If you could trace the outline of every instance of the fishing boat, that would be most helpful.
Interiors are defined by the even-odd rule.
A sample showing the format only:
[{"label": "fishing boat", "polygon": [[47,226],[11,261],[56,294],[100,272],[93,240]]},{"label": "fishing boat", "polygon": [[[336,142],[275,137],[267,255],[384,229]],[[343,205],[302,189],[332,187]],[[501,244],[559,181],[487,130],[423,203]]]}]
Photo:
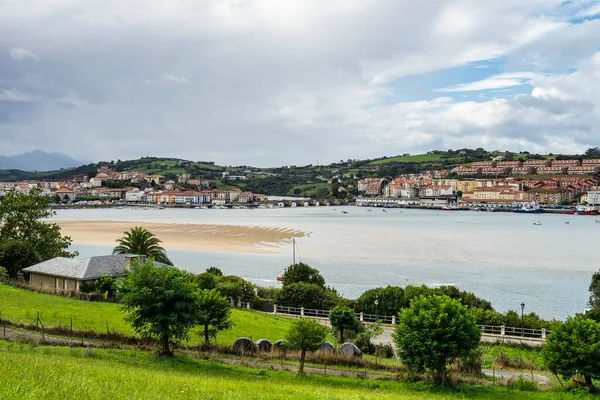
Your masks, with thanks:
[{"label": "fishing boat", "polygon": [[574,210],[570,210],[569,209],[568,214],[575,215],[597,215],[598,213],[598,209],[591,207],[587,206],[589,207],[578,207]]},{"label": "fishing boat", "polygon": [[524,205],[520,208],[514,210],[515,213],[541,213],[542,211],[541,207],[540,207],[535,203],[529,203]]},{"label": "fishing boat", "polygon": [[455,205],[447,205],[442,207],[441,210],[446,211],[454,211],[458,210],[458,207]]}]

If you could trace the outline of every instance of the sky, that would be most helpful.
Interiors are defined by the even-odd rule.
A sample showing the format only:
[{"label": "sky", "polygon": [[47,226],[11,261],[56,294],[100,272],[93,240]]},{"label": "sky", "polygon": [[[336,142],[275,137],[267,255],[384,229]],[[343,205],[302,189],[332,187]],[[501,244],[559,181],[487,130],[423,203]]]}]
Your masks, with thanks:
[{"label": "sky", "polygon": [[320,164],[351,158],[372,158],[440,149],[477,148],[544,153],[581,153],[600,144],[600,1],[504,0],[340,0],[85,0],[0,0],[0,155],[11,155],[37,149],[59,152],[84,161],[131,159],[143,156],[162,156],[215,162],[219,164],[268,166]]}]

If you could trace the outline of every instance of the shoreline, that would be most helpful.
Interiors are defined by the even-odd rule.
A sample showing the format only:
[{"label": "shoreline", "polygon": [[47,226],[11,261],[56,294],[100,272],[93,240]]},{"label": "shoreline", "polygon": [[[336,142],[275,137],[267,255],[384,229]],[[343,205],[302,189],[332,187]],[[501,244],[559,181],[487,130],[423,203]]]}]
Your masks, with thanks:
[{"label": "shoreline", "polygon": [[71,237],[73,244],[116,246],[116,241],[122,237],[126,231],[133,227],[138,226],[148,229],[162,241],[161,245],[167,250],[178,250],[224,252],[276,254],[280,248],[290,243],[293,237],[303,237],[309,234],[303,231],[284,228],[272,228],[256,226],[201,224],[168,223],[121,221],[92,221],[52,220],[61,227],[61,234]]}]

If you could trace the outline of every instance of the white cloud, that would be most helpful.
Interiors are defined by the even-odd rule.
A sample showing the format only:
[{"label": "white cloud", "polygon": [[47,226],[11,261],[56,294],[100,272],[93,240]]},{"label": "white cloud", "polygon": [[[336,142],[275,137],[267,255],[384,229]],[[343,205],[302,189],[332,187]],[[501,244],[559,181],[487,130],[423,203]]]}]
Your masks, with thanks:
[{"label": "white cloud", "polygon": [[8,51],[12,59],[16,61],[31,60],[33,60],[37,62],[40,60],[37,54],[25,48],[12,48]]},{"label": "white cloud", "polygon": [[184,77],[180,76],[180,77],[168,74],[164,75],[163,76],[163,80],[164,78],[167,82],[179,84],[188,84],[190,83],[188,79]]},{"label": "white cloud", "polygon": [[576,13],[576,16],[580,18],[584,18],[596,16],[600,15],[600,3],[594,2],[593,4],[588,7],[584,8],[580,10]]},{"label": "white cloud", "polygon": [[495,75],[485,79],[473,82],[463,84],[459,84],[444,88],[438,89],[436,90],[440,92],[463,92],[499,89],[516,86],[527,84],[530,84],[533,79],[542,76],[540,74],[529,72],[513,72],[511,73],[506,73]]},{"label": "white cloud", "polygon": [[[468,0],[417,2],[410,0],[375,0],[368,2],[329,1],[213,0],[158,0],[151,2],[83,2],[72,0],[33,0],[5,4],[0,10],[0,145],[24,151],[36,148],[74,152],[87,159],[107,159],[157,155],[261,165],[279,165],[423,151],[433,148],[486,147],[540,151],[583,151],[588,144],[600,142],[596,65],[591,58],[600,46],[600,22],[569,23],[576,10],[565,11],[562,0]],[[521,84],[532,85],[531,95],[474,102],[436,96],[431,86],[442,88],[438,94],[488,89],[497,91]],[[452,67],[477,68],[479,80],[468,79],[423,83],[422,74]],[[43,49],[43,64],[5,62],[12,60],[39,60],[39,56],[27,49]],[[509,73],[498,72],[498,67],[484,69],[490,60],[499,60]],[[577,68],[576,73],[559,75],[567,68]]]},{"label": "white cloud", "polygon": [[20,91],[4,89],[0,89],[0,101],[11,102],[29,102],[33,100],[31,95],[27,93],[20,92]]}]

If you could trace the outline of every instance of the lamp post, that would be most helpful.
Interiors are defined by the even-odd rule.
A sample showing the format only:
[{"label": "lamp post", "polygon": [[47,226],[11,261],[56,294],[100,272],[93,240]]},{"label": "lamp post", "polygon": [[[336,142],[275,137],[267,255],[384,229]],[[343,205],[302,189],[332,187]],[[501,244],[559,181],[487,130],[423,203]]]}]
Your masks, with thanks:
[{"label": "lamp post", "polygon": [[521,311],[522,329],[521,335],[523,338],[524,334],[524,310],[525,304],[523,301],[521,304]]},{"label": "lamp post", "polygon": [[375,296],[376,298],[374,302],[376,309],[376,321],[378,321],[378,309],[379,299],[378,301],[379,296],[377,292]]}]

